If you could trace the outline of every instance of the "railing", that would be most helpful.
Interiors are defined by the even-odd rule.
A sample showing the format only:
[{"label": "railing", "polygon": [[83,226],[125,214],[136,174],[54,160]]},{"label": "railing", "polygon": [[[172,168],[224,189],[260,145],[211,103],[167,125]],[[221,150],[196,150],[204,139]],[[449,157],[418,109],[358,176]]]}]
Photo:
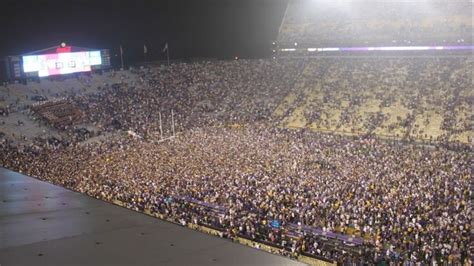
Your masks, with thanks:
[{"label": "railing", "polygon": [[[288,247],[281,246],[275,243],[266,241],[262,239],[254,239],[249,236],[238,233],[234,236],[228,236],[231,240],[250,246],[255,247],[273,253],[290,255],[293,258],[312,265],[336,265],[332,260],[306,252],[296,253],[291,251]],[[287,236],[295,238],[300,238],[307,234],[309,234],[320,237],[324,239],[339,241],[350,247],[362,247],[365,241],[361,238],[322,230],[305,225],[298,225],[290,223],[277,228],[284,231]],[[222,206],[205,202],[189,197],[172,197],[171,201],[177,200],[204,208],[213,213],[218,217],[224,217],[228,209]],[[198,222],[197,224],[193,223],[187,223],[186,227],[213,235],[224,237],[225,232],[225,228],[215,226]],[[143,212],[148,215],[156,217],[177,224],[182,225],[175,220],[163,214],[146,209]],[[118,200],[112,200],[114,204],[137,211],[139,211],[126,203]],[[269,223],[267,227],[274,229]]]}]

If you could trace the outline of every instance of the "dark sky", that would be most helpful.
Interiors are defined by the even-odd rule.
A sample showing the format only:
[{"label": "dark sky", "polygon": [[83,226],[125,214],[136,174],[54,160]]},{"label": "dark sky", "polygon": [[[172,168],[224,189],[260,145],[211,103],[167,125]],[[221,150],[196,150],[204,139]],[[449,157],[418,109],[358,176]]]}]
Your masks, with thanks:
[{"label": "dark sky", "polygon": [[157,0],[62,0],[0,0],[0,56],[19,54],[53,46],[65,41],[68,45],[96,48],[110,48],[113,54],[117,53],[119,45],[123,45],[126,59],[131,61],[140,60],[143,56],[143,44],[146,43],[151,59],[165,59],[164,55],[160,52],[165,42],[169,42],[171,58],[214,57],[218,58],[243,57],[264,57],[270,55],[271,43],[276,37],[288,0],[171,0],[167,1]]}]

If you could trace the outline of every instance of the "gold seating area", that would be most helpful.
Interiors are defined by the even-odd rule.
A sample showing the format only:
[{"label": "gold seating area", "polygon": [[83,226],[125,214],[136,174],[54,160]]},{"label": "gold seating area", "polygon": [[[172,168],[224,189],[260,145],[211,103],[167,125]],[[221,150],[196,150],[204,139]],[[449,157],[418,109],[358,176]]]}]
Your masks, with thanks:
[{"label": "gold seating area", "polygon": [[472,101],[474,94],[472,79],[469,75],[474,67],[473,59],[468,57],[428,57],[424,58],[324,58],[309,60],[295,87],[274,111],[274,116],[280,119],[280,126],[292,128],[308,128],[324,132],[335,132],[347,135],[375,134],[380,137],[426,141],[448,141],[466,143],[472,142],[473,137],[472,118]]}]

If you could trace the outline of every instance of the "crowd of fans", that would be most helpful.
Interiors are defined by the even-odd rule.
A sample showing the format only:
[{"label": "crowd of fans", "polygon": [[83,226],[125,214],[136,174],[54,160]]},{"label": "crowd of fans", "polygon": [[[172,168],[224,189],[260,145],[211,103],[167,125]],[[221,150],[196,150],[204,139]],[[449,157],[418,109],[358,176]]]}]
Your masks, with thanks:
[{"label": "crowd of fans", "polygon": [[[296,98],[287,109],[282,111],[286,121],[290,121],[295,109],[304,105],[304,126],[314,127],[326,130],[354,132],[361,134],[376,134],[401,138],[443,142],[457,140],[459,135],[473,130],[472,119],[464,119],[472,116],[472,108],[474,101],[472,74],[474,61],[468,57],[432,58],[376,58],[324,58],[308,61],[300,78],[301,82],[292,91]],[[472,142],[472,136],[468,136],[463,142]]]},{"label": "crowd of fans", "polygon": [[[290,131],[253,125],[253,127],[233,129],[221,128],[192,129],[169,142],[156,143],[128,138],[120,138],[98,145],[72,146],[61,149],[43,149],[37,153],[29,151],[20,152],[4,148],[3,165],[98,198],[110,201],[118,200],[137,210],[149,210],[165,215],[184,225],[191,223],[207,225],[225,230],[229,236],[238,234],[284,246],[295,252],[305,252],[342,262],[347,261],[372,262],[382,260],[432,263],[462,263],[469,258],[469,242],[471,221],[469,201],[470,163],[472,153],[392,145],[372,138],[349,138],[303,131]],[[285,228],[290,224],[304,224],[327,231],[355,234],[365,238],[367,248],[361,254],[348,252],[340,248],[330,248],[312,234],[296,238],[286,235]],[[222,214],[201,205],[191,205],[189,198],[222,207]],[[281,224],[281,228],[269,228],[269,223],[275,219]]]},{"label": "crowd of fans", "polygon": [[[198,224],[218,229],[227,237],[241,236],[282,247],[290,254],[310,254],[342,263],[371,263],[383,261],[465,264],[470,262],[469,238],[471,229],[470,184],[471,151],[384,141],[370,134],[352,137],[280,128],[282,119],[292,114],[293,109],[305,102],[308,95],[300,94],[282,117],[273,114],[292,91],[315,91],[321,95],[308,104],[315,110],[304,113],[309,121],[325,123],[316,110],[346,106],[338,123],[351,124],[353,120],[362,120],[352,111],[367,101],[375,99],[385,108],[396,102],[416,113],[423,112],[423,108],[437,106],[447,116],[446,121],[456,118],[461,106],[472,103],[472,79],[468,78],[472,59],[460,58],[338,59],[314,59],[241,60],[174,64],[168,67],[156,67],[133,70],[118,83],[105,84],[91,93],[71,96],[67,99],[83,111],[84,124],[91,124],[102,132],[116,132],[109,138],[95,143],[84,143],[82,138],[57,140],[23,146],[2,140],[0,165],[34,176],[107,201],[119,201],[136,210],[158,213],[183,225]],[[328,238],[302,230],[303,226],[363,238],[363,245],[354,247],[347,243],[329,244]],[[160,113],[166,136],[170,136],[171,109],[176,121],[177,136],[169,141],[160,141]],[[370,116],[370,123],[359,123],[369,134],[373,123],[381,125],[386,119],[383,114]],[[395,126],[411,128],[412,121]],[[467,124],[464,131],[472,131],[472,124]],[[456,126],[446,122],[447,131]],[[468,123],[467,119],[456,119]]]},{"label": "crowd of fans", "polygon": [[105,130],[109,129],[124,128],[131,129],[142,135],[159,131],[159,114],[162,113],[162,125],[171,125],[171,110],[175,113],[176,126],[178,130],[199,126],[221,124],[244,123],[270,119],[273,111],[285,96],[304,66],[304,62],[300,60],[287,60],[280,62],[273,60],[239,60],[237,61],[222,61],[175,64],[168,67],[148,68],[134,71],[139,77],[138,81],[130,83],[108,85],[100,88],[98,93],[75,98],[76,103],[84,109],[90,122],[98,125]]},{"label": "crowd of fans", "polygon": [[295,43],[304,47],[379,46],[434,45],[455,45],[472,43],[472,1],[467,0],[455,1],[359,1],[327,1],[291,0],[289,5],[278,37],[278,41],[282,47],[291,47]]},{"label": "crowd of fans", "polygon": [[[473,89],[470,69],[474,68],[474,61],[469,57],[395,57],[389,58],[379,57],[363,58],[332,58],[223,61],[175,64],[169,67],[149,68],[134,71],[138,77],[132,81],[112,84],[105,84],[94,93],[75,96],[69,99],[84,111],[85,123],[91,123],[105,131],[120,129],[132,130],[143,137],[160,130],[160,117],[165,130],[170,130],[171,114],[173,109],[176,130],[180,131],[199,126],[241,124],[263,121],[276,122],[283,121],[283,125],[290,120],[297,108],[304,106],[304,123],[301,127],[315,127],[322,130],[363,134],[373,134],[400,139],[419,140],[438,142],[460,141],[464,143],[471,142],[472,121],[470,107],[473,103]],[[284,104],[289,95],[294,95],[296,99],[288,107]],[[283,114],[275,114],[277,109],[283,107]]]}]

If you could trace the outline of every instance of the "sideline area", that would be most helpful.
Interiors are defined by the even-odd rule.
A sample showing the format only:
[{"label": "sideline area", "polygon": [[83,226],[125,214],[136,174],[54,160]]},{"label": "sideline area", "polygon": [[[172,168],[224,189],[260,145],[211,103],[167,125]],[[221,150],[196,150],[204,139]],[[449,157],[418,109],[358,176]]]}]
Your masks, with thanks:
[{"label": "sideline area", "polygon": [[228,240],[209,235],[173,224],[74,192],[0,167],[0,266],[17,265],[191,265],[303,265],[302,263],[232,242]]}]

